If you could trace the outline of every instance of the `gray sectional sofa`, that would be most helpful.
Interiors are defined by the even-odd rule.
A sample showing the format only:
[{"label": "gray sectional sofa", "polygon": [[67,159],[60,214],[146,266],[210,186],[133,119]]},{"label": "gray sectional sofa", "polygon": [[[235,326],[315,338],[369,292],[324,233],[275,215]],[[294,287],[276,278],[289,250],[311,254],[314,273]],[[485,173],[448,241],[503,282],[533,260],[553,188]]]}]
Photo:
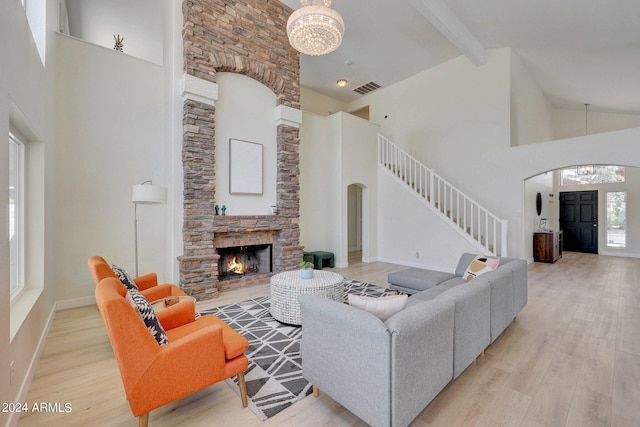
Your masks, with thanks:
[{"label": "gray sectional sofa", "polygon": [[512,258],[502,257],[496,270],[482,275],[468,282],[462,277],[476,254],[464,253],[460,258],[454,273],[449,273],[415,268],[411,268],[392,273],[388,277],[389,287],[398,291],[412,295],[411,301],[416,299],[423,300],[430,300],[462,284],[477,285],[489,283],[490,295],[490,343],[494,342],[527,303],[527,264],[525,260]]},{"label": "gray sectional sofa", "polygon": [[301,347],[303,376],[322,391],[372,426],[407,426],[452,379],[456,378],[499,336],[527,303],[527,263],[523,260],[501,257],[499,267],[468,282],[462,276],[476,254],[463,254],[454,273],[444,273],[418,269],[406,269],[404,274],[388,275],[391,287],[412,294],[408,300],[406,308],[383,321],[369,313],[341,303],[315,296],[303,295],[299,297],[302,314],[302,338]]}]

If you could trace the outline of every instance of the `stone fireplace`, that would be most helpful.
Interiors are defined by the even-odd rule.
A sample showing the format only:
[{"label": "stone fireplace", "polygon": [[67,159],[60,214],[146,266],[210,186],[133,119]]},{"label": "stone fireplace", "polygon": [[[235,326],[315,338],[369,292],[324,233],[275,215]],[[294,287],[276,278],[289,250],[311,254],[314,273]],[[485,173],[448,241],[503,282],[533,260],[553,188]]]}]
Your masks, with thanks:
[{"label": "stone fireplace", "polygon": [[[301,120],[299,101],[299,55],[289,44],[285,28],[291,9],[276,0],[255,1],[183,0],[183,30],[184,74],[182,81],[183,109],[183,141],[182,154],[184,181],[183,255],[178,258],[180,266],[180,285],[186,292],[200,300],[216,297],[220,290],[268,282],[271,274],[296,268],[302,258],[302,248],[299,244],[299,127]],[[216,196],[216,181],[215,130],[217,92],[216,73],[221,71],[241,73],[262,83],[275,93],[277,102],[274,113],[277,130],[276,215],[221,216],[215,214]],[[227,254],[219,249],[267,244],[271,249],[271,271],[221,279],[220,259]]]}]

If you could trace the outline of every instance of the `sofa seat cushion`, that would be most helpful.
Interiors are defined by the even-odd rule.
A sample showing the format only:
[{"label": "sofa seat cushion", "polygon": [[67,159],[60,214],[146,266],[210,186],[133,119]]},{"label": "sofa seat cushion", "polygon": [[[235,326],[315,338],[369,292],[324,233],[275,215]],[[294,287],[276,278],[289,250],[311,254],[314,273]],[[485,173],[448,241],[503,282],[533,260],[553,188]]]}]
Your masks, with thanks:
[{"label": "sofa seat cushion", "polygon": [[455,277],[455,275],[451,273],[415,268],[406,269],[388,274],[388,282],[393,285],[399,288],[414,290],[416,292],[422,291],[436,286],[445,281]]},{"label": "sofa seat cushion", "polygon": [[176,340],[186,336],[208,325],[219,325],[222,329],[222,333],[225,355],[226,360],[230,360],[241,355],[248,349],[249,345],[247,339],[234,330],[215,315],[208,314],[202,316],[194,321],[167,331],[167,335],[170,341]]}]

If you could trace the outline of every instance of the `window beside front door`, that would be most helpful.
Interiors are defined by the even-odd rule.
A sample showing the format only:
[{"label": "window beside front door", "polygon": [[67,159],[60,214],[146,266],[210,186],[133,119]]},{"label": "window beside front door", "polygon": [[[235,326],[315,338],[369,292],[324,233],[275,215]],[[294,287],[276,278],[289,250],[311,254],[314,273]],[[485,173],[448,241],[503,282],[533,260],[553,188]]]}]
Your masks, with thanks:
[{"label": "window beside front door", "polygon": [[626,198],[627,194],[624,190],[620,192],[607,192],[607,247],[626,248]]}]

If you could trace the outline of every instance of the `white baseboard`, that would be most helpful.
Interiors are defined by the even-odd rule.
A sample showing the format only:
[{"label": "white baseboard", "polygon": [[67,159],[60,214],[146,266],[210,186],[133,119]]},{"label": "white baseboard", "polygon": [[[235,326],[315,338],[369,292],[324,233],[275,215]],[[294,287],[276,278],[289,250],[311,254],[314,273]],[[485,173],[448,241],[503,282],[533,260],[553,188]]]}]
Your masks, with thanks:
[{"label": "white baseboard", "polygon": [[73,299],[57,301],[55,305],[55,309],[56,311],[87,306],[93,305],[97,304],[94,296],[89,296]]}]

